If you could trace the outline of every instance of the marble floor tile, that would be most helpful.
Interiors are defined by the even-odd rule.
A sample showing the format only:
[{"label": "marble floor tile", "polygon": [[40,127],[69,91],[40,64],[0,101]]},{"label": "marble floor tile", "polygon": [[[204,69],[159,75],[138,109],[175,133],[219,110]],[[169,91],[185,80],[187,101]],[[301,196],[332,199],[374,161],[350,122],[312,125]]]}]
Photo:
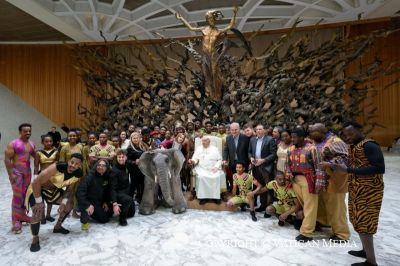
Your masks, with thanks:
[{"label": "marble floor tile", "polygon": [[[0,204],[0,265],[53,265],[182,265],[193,266],[216,265],[220,266],[227,265],[347,265],[363,260],[346,254],[349,250],[361,248],[359,239],[350,224],[352,234],[350,243],[346,246],[333,246],[323,240],[330,232],[325,231],[317,235],[315,242],[308,244],[300,244],[293,240],[299,232],[290,227],[279,227],[275,218],[264,219],[261,214],[257,214],[259,221],[253,223],[248,212],[225,212],[194,210],[188,210],[185,214],[176,215],[167,209],[158,209],[154,215],[150,216],[137,215],[128,221],[128,227],[119,227],[116,219],[107,225],[92,224],[89,232],[81,232],[79,219],[68,218],[63,225],[72,232],[68,235],[52,234],[52,223],[41,226],[40,234],[42,250],[37,253],[30,253],[29,248],[31,237],[29,227],[24,225],[22,234],[15,235],[10,232],[11,225],[10,221],[11,189],[3,163],[1,161],[0,172],[0,193],[2,200]],[[375,237],[378,265],[400,265],[400,195],[400,156],[386,155],[385,191],[378,232]],[[57,210],[56,205],[51,213],[56,216]]]}]

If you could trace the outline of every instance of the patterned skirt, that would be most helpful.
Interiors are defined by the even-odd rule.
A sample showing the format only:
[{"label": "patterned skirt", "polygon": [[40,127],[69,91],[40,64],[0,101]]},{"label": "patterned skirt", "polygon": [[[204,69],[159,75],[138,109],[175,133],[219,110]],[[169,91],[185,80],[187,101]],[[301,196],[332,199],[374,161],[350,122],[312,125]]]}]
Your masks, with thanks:
[{"label": "patterned skirt", "polygon": [[377,231],[380,209],[381,209],[384,187],[383,179],[382,175],[376,175],[372,176],[351,176],[349,179],[349,200],[348,204],[350,221],[353,225],[356,232],[367,234],[375,234]]},{"label": "patterned skirt", "polygon": [[[46,201],[47,204],[57,204],[57,202],[63,195],[65,190],[54,187],[55,188],[49,189],[43,189],[42,187],[41,194],[42,198]],[[30,185],[27,190],[25,198],[25,202],[24,204],[26,209],[29,210],[30,204],[30,199],[33,194],[33,192],[32,185]]]}]

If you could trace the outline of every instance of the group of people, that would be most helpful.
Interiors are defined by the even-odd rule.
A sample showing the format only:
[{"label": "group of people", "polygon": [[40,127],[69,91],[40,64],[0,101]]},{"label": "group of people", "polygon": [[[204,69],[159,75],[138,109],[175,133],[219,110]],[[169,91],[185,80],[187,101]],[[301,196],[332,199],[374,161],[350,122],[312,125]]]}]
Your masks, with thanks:
[{"label": "group of people", "polygon": [[[314,232],[321,226],[330,226],[333,234],[329,239],[334,242],[345,243],[350,239],[350,232],[347,222],[346,193],[349,192],[348,205],[350,220],[361,239],[363,250],[348,252],[351,255],[368,259],[352,265],[376,265],[373,237],[377,230],[379,216],[383,195],[383,174],[385,170],[384,158],[379,146],[376,142],[365,137],[362,132],[362,126],[354,121],[343,125],[342,134],[343,140],[320,123],[308,126],[307,131],[299,125],[292,130],[275,127],[268,133],[262,124],[256,125],[255,130],[247,126],[241,131],[239,124],[235,123],[230,124],[230,134],[226,136],[221,162],[233,175],[231,191],[233,196],[227,202],[228,206],[238,205],[242,207],[249,205],[252,220],[257,222],[256,211],[265,211],[264,217],[278,216],[280,225],[284,225],[286,221],[294,224],[301,231],[296,240],[302,242],[311,241]],[[202,150],[193,163],[201,164],[197,158],[202,158],[215,168],[208,169],[215,174],[218,164],[218,155],[211,156]],[[260,199],[260,206],[255,208],[258,195]],[[204,149],[210,141],[202,141]]]},{"label": "group of people", "polygon": [[[144,177],[137,165],[143,152],[158,148],[165,149],[174,148],[182,151],[186,159],[181,175],[183,190],[191,191],[193,197],[197,197],[201,206],[211,200],[219,205],[224,198],[229,206],[237,205],[243,210],[249,208],[252,220],[257,221],[256,212],[264,212],[266,218],[276,215],[279,219],[279,224],[292,223],[301,231],[296,240],[302,242],[310,241],[315,230],[320,226],[331,226],[333,234],[330,239],[335,242],[349,241],[350,233],[347,223],[346,193],[350,192],[348,205],[350,220],[363,243],[363,251],[349,251],[351,255],[368,258],[362,265],[376,265],[372,235],[376,233],[383,194],[383,174],[385,170],[383,155],[377,143],[364,137],[361,126],[355,122],[344,124],[342,134],[344,141],[320,123],[312,125],[306,130],[299,125],[290,131],[279,127],[265,128],[261,123],[255,126],[245,125],[242,129],[238,123],[214,125],[209,121],[203,125],[199,122],[176,125],[173,130],[163,126],[151,128],[131,125],[128,129],[109,136],[109,130],[98,133],[88,132],[86,141],[82,141],[80,129],[69,129],[67,139],[62,140],[54,129],[42,137],[42,149],[38,150],[30,140],[32,125],[23,123],[19,128],[20,137],[10,143],[5,151],[5,162],[13,192],[12,207],[12,231],[19,234],[22,222],[30,223],[33,239],[30,251],[40,250],[38,234],[41,223],[55,221],[51,214],[52,203],[60,205],[58,219],[52,232],[66,234],[68,230],[62,227],[62,223],[73,209],[75,216],[80,216],[83,230],[88,230],[90,218],[101,223],[108,222],[113,215],[119,215],[119,225],[127,225],[126,219],[135,215],[135,201],[140,203],[144,187]],[[210,144],[210,138],[221,138],[223,145],[222,151]],[[31,184],[30,157],[35,158],[34,177]],[[200,138],[201,145],[195,149],[195,138]],[[32,207],[32,218],[27,215],[28,209]],[[45,213],[44,200],[48,205]],[[191,175],[196,177],[193,183]]]}]

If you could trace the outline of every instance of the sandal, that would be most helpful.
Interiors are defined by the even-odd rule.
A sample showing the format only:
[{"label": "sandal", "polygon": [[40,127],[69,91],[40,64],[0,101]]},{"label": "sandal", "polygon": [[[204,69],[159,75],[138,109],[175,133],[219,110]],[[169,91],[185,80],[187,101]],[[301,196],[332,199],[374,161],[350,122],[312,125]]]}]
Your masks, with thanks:
[{"label": "sandal", "polygon": [[14,234],[20,234],[22,231],[22,225],[20,221],[16,221],[18,222],[15,222],[11,230]]}]

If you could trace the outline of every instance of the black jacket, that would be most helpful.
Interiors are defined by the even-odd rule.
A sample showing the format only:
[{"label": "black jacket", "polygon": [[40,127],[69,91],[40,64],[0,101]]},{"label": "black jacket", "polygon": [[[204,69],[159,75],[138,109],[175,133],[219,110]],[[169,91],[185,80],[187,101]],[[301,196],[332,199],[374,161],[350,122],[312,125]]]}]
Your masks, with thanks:
[{"label": "black jacket", "polygon": [[76,193],[78,204],[80,209],[87,209],[91,205],[101,205],[104,203],[109,203],[110,199],[110,185],[109,187],[110,172],[108,171],[102,176],[95,171],[91,171],[88,176],[79,183]]},{"label": "black jacket", "polygon": [[122,193],[128,195],[130,190],[129,172],[128,169],[127,165],[121,165],[117,163],[116,163],[111,172],[110,181],[110,196],[111,202],[117,202],[117,195]]},{"label": "black jacket", "polygon": [[52,137],[53,141],[53,146],[59,147],[58,146],[61,140],[61,136],[60,132],[57,131],[53,133],[51,130],[49,133],[48,131],[48,135],[50,135]]},{"label": "black jacket", "polygon": [[223,154],[223,159],[229,161],[229,166],[232,168],[236,167],[235,166],[235,154],[237,154],[237,161],[241,161],[245,163],[245,167],[247,168],[249,164],[248,150],[249,146],[249,139],[246,135],[242,134],[239,135],[239,136],[237,149],[235,146],[235,142],[234,139],[232,135],[229,135],[226,139],[226,141]]},{"label": "black jacket", "polygon": [[136,163],[135,164],[137,158],[138,160],[145,151],[138,149],[140,148],[133,149],[130,145],[127,149],[127,156],[128,160],[132,162],[131,164],[128,164],[128,168],[131,178],[131,180],[136,179],[143,179],[144,177],[138,166]]},{"label": "black jacket", "polygon": [[[277,145],[275,139],[270,136],[265,135],[267,136],[264,136],[261,148],[261,159],[263,159],[266,161],[261,165],[263,169],[269,173],[273,173],[272,172],[274,168],[274,163],[277,157]],[[257,137],[252,137],[250,141],[250,143],[248,151],[248,155],[249,159],[251,157],[256,158],[255,153],[256,153]]]}]

